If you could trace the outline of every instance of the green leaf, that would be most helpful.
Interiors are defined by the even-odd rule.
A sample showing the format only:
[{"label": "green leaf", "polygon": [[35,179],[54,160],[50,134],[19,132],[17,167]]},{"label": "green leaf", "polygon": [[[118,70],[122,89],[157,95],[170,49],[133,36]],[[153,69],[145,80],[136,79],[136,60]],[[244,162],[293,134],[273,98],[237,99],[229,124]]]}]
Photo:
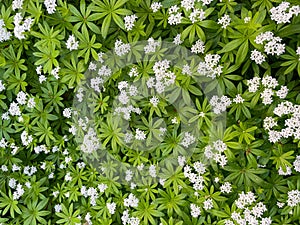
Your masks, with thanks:
[{"label": "green leaf", "polygon": [[101,31],[103,38],[106,38],[107,36],[111,21],[111,14],[107,15],[109,16],[106,16],[103,22],[102,26]]},{"label": "green leaf", "polygon": [[219,53],[224,53],[229,52],[235,49],[241,45],[244,41],[243,39],[238,39],[234,40],[226,44],[218,53],[221,54]]}]

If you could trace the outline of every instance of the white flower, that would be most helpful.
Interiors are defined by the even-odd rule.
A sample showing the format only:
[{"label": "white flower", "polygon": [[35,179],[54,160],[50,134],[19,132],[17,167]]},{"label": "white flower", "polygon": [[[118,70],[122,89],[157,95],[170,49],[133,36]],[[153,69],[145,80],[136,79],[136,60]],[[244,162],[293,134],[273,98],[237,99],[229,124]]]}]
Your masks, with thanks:
[{"label": "white flower", "polygon": [[42,75],[40,75],[39,78],[39,82],[42,83],[47,80],[46,76]]},{"label": "white flower", "polygon": [[298,190],[293,190],[288,192],[288,196],[287,205],[291,207],[293,207],[300,203],[300,191]]},{"label": "white flower", "polygon": [[13,198],[14,200],[18,200],[24,193],[25,191],[20,183],[19,185],[18,183],[16,190],[13,194]]},{"label": "white flower", "polygon": [[193,23],[204,20],[205,18],[205,11],[202,9],[198,10],[200,9],[194,9],[191,13],[189,17],[189,18],[191,21]]},{"label": "white flower", "polygon": [[50,75],[53,75],[57,80],[59,77],[58,73],[60,69],[60,67],[59,66],[55,67],[54,69],[52,69],[50,73],[52,74]]},{"label": "white flower", "polygon": [[185,156],[178,156],[178,162],[179,166],[183,167],[185,165],[186,161],[186,160]]},{"label": "white flower", "polygon": [[126,181],[130,181],[131,180],[133,176],[133,172],[130,170],[126,170],[125,175],[126,173],[125,179]]},{"label": "white flower", "polygon": [[185,7],[185,10],[189,11],[189,10],[194,8],[194,6],[195,0],[181,0],[181,5],[184,9]]},{"label": "white flower", "polygon": [[157,107],[158,103],[159,103],[159,99],[155,96],[154,96],[150,99],[150,103],[155,107]]},{"label": "white flower", "polygon": [[23,19],[21,13],[16,13],[16,15],[14,17],[14,26],[15,24],[14,30],[14,34],[17,38],[21,40],[21,39],[25,39],[24,31],[29,31],[32,24],[34,20],[35,19],[30,18],[26,18],[21,26],[21,23]]},{"label": "white flower", "polygon": [[196,172],[201,175],[205,173],[206,169],[204,164],[199,161],[198,161],[194,163],[193,166]]},{"label": "white flower", "polygon": [[226,108],[231,105],[232,102],[231,101],[227,96],[223,96],[219,97],[215,95],[215,96],[212,97],[210,101],[210,104],[213,108],[214,113],[216,114],[220,114],[225,111],[226,111]]},{"label": "white flower", "polygon": [[274,118],[270,117],[266,117],[263,122],[263,125],[264,129],[269,130],[275,126],[277,126],[277,123]]},{"label": "white flower", "polygon": [[171,6],[173,7],[169,8],[169,12],[170,14],[168,18],[168,23],[171,25],[176,25],[180,24],[183,17],[182,18],[182,13],[177,13],[178,9],[178,7],[176,6]]},{"label": "white flower", "polygon": [[201,211],[200,207],[192,203],[191,205],[190,203],[191,213],[192,217],[196,218],[200,216],[201,212]]},{"label": "white flower", "polygon": [[245,17],[244,19],[244,23],[247,23],[251,21],[251,17]]},{"label": "white flower", "polygon": [[1,93],[4,89],[5,91],[5,86],[2,82],[2,80],[0,80],[0,91]]},{"label": "white flower", "polygon": [[152,37],[148,39],[148,43],[144,48],[144,50],[146,54],[153,53],[156,51],[156,47],[160,46],[160,42],[159,41],[155,41]]},{"label": "white flower", "polygon": [[277,202],[277,206],[280,208],[281,208],[286,204],[282,202],[281,202]]},{"label": "white flower", "polygon": [[222,28],[226,29],[226,27],[230,24],[231,20],[232,19],[228,16],[230,15],[225,14],[224,16],[218,19],[218,24],[222,25]]},{"label": "white flower", "polygon": [[132,30],[133,26],[134,28],[134,23],[137,18],[138,18],[134,13],[133,15],[127,16],[124,17],[125,30],[126,29],[128,31]]},{"label": "white flower", "polygon": [[179,45],[184,42],[180,39],[181,35],[182,34],[177,34],[174,38],[173,42],[175,45]]},{"label": "white flower", "polygon": [[25,131],[23,131],[21,135],[22,144],[25,146],[28,146],[33,140],[33,139],[32,135],[27,135],[29,134]]},{"label": "white flower", "polygon": [[195,44],[192,46],[191,51],[192,53],[196,53],[196,54],[200,53],[204,53],[205,49],[205,46],[203,41],[199,40],[197,40]]},{"label": "white flower", "polygon": [[293,174],[292,173],[291,167],[287,166],[286,167],[286,171],[284,171],[282,167],[279,168],[278,173],[280,175],[284,175],[285,176]]},{"label": "white flower", "polygon": [[235,98],[234,97],[233,102],[237,104],[245,102],[244,101],[244,100],[240,94],[237,94]]},{"label": "white flower", "polygon": [[145,132],[141,130],[138,128],[136,130],[135,139],[138,140],[145,140],[146,136]]},{"label": "white flower", "polygon": [[[300,47],[297,47],[296,54],[300,57]],[[300,59],[300,58],[299,58],[299,59]]]},{"label": "white flower", "polygon": [[281,86],[280,90],[277,91],[276,94],[280,99],[283,99],[287,96],[288,92],[288,88],[285,86]]},{"label": "white flower", "polygon": [[108,187],[106,184],[102,183],[98,185],[98,188],[101,193],[103,193]]},{"label": "white flower", "polygon": [[273,101],[272,97],[273,93],[273,90],[269,88],[267,88],[261,93],[261,97],[263,101],[261,102],[265,105],[267,105],[272,103]]},{"label": "white flower", "polygon": [[35,104],[36,104],[34,98],[32,97],[33,98],[29,98],[27,103],[27,107],[30,108],[34,108]]},{"label": "white flower", "polygon": [[61,204],[56,204],[54,207],[55,212],[58,213],[62,210],[62,208]]},{"label": "white flower", "polygon": [[[203,4],[204,5],[208,5],[214,0],[201,0]],[[199,3],[199,0],[198,1]]]},{"label": "white flower", "polygon": [[25,93],[22,91],[21,91],[17,94],[17,98],[16,99],[19,104],[22,105],[26,104],[26,101],[27,93]]},{"label": "white flower", "polygon": [[114,214],[116,209],[116,203],[112,202],[113,203],[106,203],[106,206],[109,211],[110,214]]},{"label": "white flower", "polygon": [[187,148],[196,141],[196,139],[193,135],[188,132],[186,132],[185,131],[184,136],[180,144],[182,145],[186,148]]},{"label": "white flower", "polygon": [[53,14],[56,10],[56,5],[57,7],[56,2],[56,0],[44,0],[44,4],[46,8],[48,13],[51,14]]},{"label": "white flower", "polygon": [[11,33],[7,31],[7,30],[5,26],[4,20],[2,19],[0,19],[0,42],[6,41],[10,39],[11,35]]},{"label": "white flower", "polygon": [[162,5],[161,2],[152,2],[150,8],[151,8],[153,12],[157,12],[161,7],[162,9]]},{"label": "white flower", "polygon": [[218,76],[222,73],[222,66],[218,65],[219,59],[220,61],[221,56],[217,54],[209,54],[205,55],[205,62],[200,62],[197,71],[202,75],[212,78],[212,79]]},{"label": "white flower", "polygon": [[70,172],[68,172],[67,174],[66,172],[65,179],[67,181],[71,181],[72,179],[71,174],[70,176]]},{"label": "white flower", "polygon": [[100,143],[95,131],[91,128],[89,128],[88,132],[85,134],[83,142],[80,147],[81,147],[81,150],[86,153],[91,153],[95,151],[100,147]]},{"label": "white flower", "polygon": [[259,77],[253,77],[252,79],[248,80],[247,79],[247,83],[249,87],[249,92],[253,93],[257,91],[260,85],[260,82],[261,78]]},{"label": "white flower", "polygon": [[12,102],[10,105],[9,111],[10,115],[15,116],[21,116],[21,112],[19,107],[18,104],[19,103]]},{"label": "white flower", "polygon": [[63,111],[63,116],[67,118],[71,118],[72,113],[72,109],[70,108],[65,108]]},{"label": "white flower", "polygon": [[293,164],[295,171],[300,172],[300,155],[297,155],[295,161],[294,160]]},{"label": "white flower", "polygon": [[157,176],[156,171],[156,166],[155,165],[151,165],[149,168],[149,173],[151,177],[156,177]]},{"label": "white flower", "polygon": [[204,204],[203,208],[206,210],[212,209],[213,207],[213,203],[212,199],[208,198],[210,199],[208,199],[203,202]]},{"label": "white flower", "polygon": [[276,7],[274,7],[270,9],[271,17],[272,20],[276,21],[277,24],[284,23],[290,23],[290,19],[295,15],[297,16],[300,12],[300,8],[297,4],[297,6],[292,6],[290,9],[290,3],[285,1],[284,1]]},{"label": "white flower", "polygon": [[66,43],[67,49],[71,50],[69,51],[76,50],[77,50],[79,46],[79,41],[76,41],[75,37],[72,33],[72,35],[69,35],[69,37]]},{"label": "white flower", "polygon": [[121,40],[116,40],[115,45],[114,52],[119,56],[123,56],[130,52],[131,48],[129,42],[128,44],[124,44]]},{"label": "white flower", "polygon": [[10,188],[14,189],[16,187],[16,183],[17,183],[16,179],[12,178],[11,179],[10,177],[9,182],[8,184]]},{"label": "white flower", "polygon": [[13,0],[12,4],[12,8],[15,12],[16,9],[22,9],[23,1],[24,0]]},{"label": "white flower", "polygon": [[128,75],[131,77],[137,77],[139,75],[138,72],[137,68],[135,67],[131,68],[131,69]]},{"label": "white flower", "polygon": [[230,193],[232,190],[231,184],[229,182],[225,182],[220,188],[221,193]]},{"label": "white flower", "polygon": [[137,207],[139,202],[138,198],[136,198],[134,194],[130,193],[128,197],[124,199],[124,206],[129,207]]},{"label": "white flower", "polygon": [[259,65],[263,63],[264,61],[265,63],[265,56],[259,51],[255,49],[251,51],[251,54],[250,59],[254,61],[255,61],[255,63]]}]

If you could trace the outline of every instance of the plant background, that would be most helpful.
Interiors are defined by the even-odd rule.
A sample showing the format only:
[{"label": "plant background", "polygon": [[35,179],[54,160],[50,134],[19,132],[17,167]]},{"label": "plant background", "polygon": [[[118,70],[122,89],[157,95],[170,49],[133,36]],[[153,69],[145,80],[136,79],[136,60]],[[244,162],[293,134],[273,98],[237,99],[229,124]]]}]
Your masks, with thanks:
[{"label": "plant background", "polygon": [[[296,51],[300,41],[300,16],[294,16],[289,23],[278,23],[270,18],[270,9],[281,4],[281,0],[212,1],[207,6],[201,1],[194,3],[205,11],[206,18],[193,24],[188,18],[189,12],[180,8],[183,18],[180,24],[171,25],[167,22],[170,15],[168,9],[173,5],[180,5],[180,1],[163,1],[161,9],[154,13],[151,8],[152,0],[105,0],[57,1],[54,14],[47,13],[44,0],[24,0],[21,9],[12,10],[12,1],[0,1],[0,17],[4,22],[7,31],[12,33],[11,39],[0,42],[0,79],[6,88],[0,92],[0,115],[7,113],[21,90],[35,100],[35,108],[20,104],[21,116],[9,115],[9,119],[0,120],[0,140],[8,142],[0,148],[0,216],[0,224],[78,224],[91,221],[95,224],[122,224],[122,213],[129,208],[124,206],[124,199],[132,193],[139,198],[138,207],[130,208],[130,214],[140,219],[140,224],[224,224],[236,209],[235,201],[241,192],[253,192],[268,209],[264,216],[272,218],[273,224],[299,224],[300,205],[279,207],[278,202],[287,203],[288,192],[300,188],[299,172],[295,171],[293,163],[298,155],[299,139],[290,137],[275,143],[268,142],[268,133],[263,127],[263,118],[273,115],[273,110],[282,100],[277,98],[269,105],[262,104],[259,91],[251,94],[248,89],[247,80],[268,75],[276,78],[279,84],[288,88],[289,92],[285,99],[295,104],[300,104],[299,84],[300,66],[299,55]],[[171,42],[180,33],[183,47],[190,48],[200,39],[205,43],[205,52],[197,54],[201,57],[208,53],[221,55],[220,63],[223,67],[221,75],[215,78],[207,88],[217,88],[219,93],[232,98],[239,94],[246,100],[241,104],[233,104],[228,108],[226,129],[210,130],[212,110],[208,100],[189,78],[177,71],[176,85],[184,87],[199,112],[191,113],[199,128],[205,135],[197,141],[196,153],[187,161],[189,165],[203,160],[203,148],[209,144],[205,136],[215,140],[222,140],[227,146],[225,153],[229,161],[224,168],[213,163],[207,166],[203,175],[204,188],[195,195],[191,182],[185,177],[183,169],[170,167],[160,173],[174,175],[163,185],[145,177],[144,184],[133,189],[118,182],[117,164],[101,165],[100,170],[88,164],[84,166],[82,154],[70,130],[72,119],[64,117],[63,110],[71,107],[79,85],[83,81],[90,62],[99,60],[99,53],[113,50],[116,40],[131,43],[152,38]],[[106,118],[98,126],[108,128],[99,130],[102,142],[109,137],[106,147],[119,156],[121,161],[133,163],[156,163],[158,159],[153,159],[143,152],[138,154],[133,150],[123,149],[111,134],[113,122]],[[263,52],[263,46],[255,42],[256,36],[265,31],[272,31],[275,36],[281,37],[286,46],[284,54],[266,56],[266,61],[259,65],[250,59],[251,51],[257,49]],[[108,91],[96,97],[98,106],[94,114],[101,116],[107,112],[118,90],[115,84],[124,78],[117,72],[106,85]],[[18,11],[25,17],[33,18],[33,23],[23,40],[14,36],[14,17]],[[102,183],[108,186],[104,192],[99,191],[95,206],[90,203],[91,197],[85,196],[81,190],[82,186],[98,188]],[[131,31],[125,29],[124,17],[133,14],[138,16]],[[76,51],[68,49],[66,43],[71,34],[80,43]],[[165,149],[174,150],[177,134],[171,133],[170,141],[163,145]],[[145,64],[139,67],[140,79],[148,76],[152,68]],[[230,16],[231,23],[224,29],[217,20],[226,14]],[[26,147],[21,140],[21,135],[24,130],[34,138]],[[221,193],[220,186],[229,181],[232,186],[232,193]],[[191,217],[191,204],[196,204],[201,210],[201,216]],[[285,172],[287,167],[294,169],[288,176],[279,175],[280,166]],[[116,211],[110,215],[106,203],[116,203]],[[36,68],[42,66],[41,72],[47,79],[41,83]],[[204,203],[208,199],[212,199],[213,208],[205,210]],[[28,166],[36,168],[31,174],[23,172]],[[59,67],[58,78],[53,75],[53,69]],[[245,17],[250,17],[250,23],[244,23]],[[197,115],[201,112],[205,112],[205,118]],[[42,146],[39,153],[34,149],[38,146]],[[12,179],[22,186],[17,188]],[[287,1],[295,5],[299,1]],[[162,154],[164,149],[160,149],[157,154]],[[281,122],[279,128],[285,125]]]}]

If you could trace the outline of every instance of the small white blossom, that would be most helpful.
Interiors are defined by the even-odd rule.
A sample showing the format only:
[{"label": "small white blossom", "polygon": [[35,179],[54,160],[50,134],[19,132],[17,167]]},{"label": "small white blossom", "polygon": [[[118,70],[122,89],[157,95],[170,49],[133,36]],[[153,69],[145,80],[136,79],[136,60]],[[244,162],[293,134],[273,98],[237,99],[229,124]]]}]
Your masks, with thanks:
[{"label": "small white blossom", "polygon": [[71,118],[72,113],[72,109],[70,108],[65,108],[63,111],[63,116],[67,118]]},{"label": "small white blossom", "polygon": [[129,207],[137,207],[139,202],[138,198],[136,198],[134,194],[130,193],[128,197],[124,199],[124,206]]},{"label": "small white blossom", "polygon": [[201,211],[200,207],[192,203],[191,205],[190,203],[191,213],[192,217],[196,218],[200,216],[201,212]]},{"label": "small white blossom", "polygon": [[151,8],[153,12],[157,12],[161,7],[162,9],[162,5],[161,2],[152,2],[150,8]]},{"label": "small white blossom", "polygon": [[115,213],[116,207],[116,203],[112,202],[113,203],[106,203],[106,206],[109,212],[109,213],[113,215]]},{"label": "small white blossom", "polygon": [[191,51],[192,53],[196,53],[196,54],[200,53],[204,53],[205,49],[205,46],[203,41],[199,40],[197,40],[195,44],[192,46]]},{"label": "small white blossom", "polygon": [[210,199],[208,199],[203,202],[204,204],[203,208],[206,210],[212,209],[213,207],[213,203],[212,199],[208,198]]},{"label": "small white blossom", "polygon": [[132,29],[134,26],[135,21],[138,17],[134,14],[133,15],[127,16],[124,17],[125,30],[126,29],[128,31],[132,30]]},{"label": "small white blossom", "polygon": [[231,184],[229,182],[225,182],[220,188],[221,193],[227,193],[227,194],[231,192],[232,190]]},{"label": "small white blossom", "polygon": [[76,50],[77,50],[79,46],[79,41],[76,41],[75,37],[72,33],[72,35],[70,35],[66,43],[67,47],[67,49],[71,50],[69,51]]},{"label": "small white blossom", "polygon": [[135,139],[138,140],[145,140],[146,136],[145,132],[141,130],[138,128],[136,130]]},{"label": "small white blossom", "polygon": [[175,45],[179,45],[183,43],[183,41],[179,38],[181,38],[181,34],[177,34],[174,38],[173,42]]},{"label": "small white blossom", "polygon": [[16,9],[22,9],[23,3],[24,0],[13,0],[12,4],[12,8],[15,12]]},{"label": "small white blossom", "polygon": [[57,7],[56,0],[44,0],[44,4],[46,8],[48,13],[51,14],[53,14],[56,10],[56,5]]},{"label": "small white blossom", "polygon": [[255,61],[255,63],[259,65],[263,63],[264,61],[265,63],[265,56],[259,51],[255,49],[251,51],[251,54],[250,59],[254,61]]},{"label": "small white blossom", "polygon": [[224,16],[218,19],[218,24],[222,25],[222,28],[226,29],[226,27],[230,24],[231,20],[232,19],[228,16],[230,15],[225,14]]}]

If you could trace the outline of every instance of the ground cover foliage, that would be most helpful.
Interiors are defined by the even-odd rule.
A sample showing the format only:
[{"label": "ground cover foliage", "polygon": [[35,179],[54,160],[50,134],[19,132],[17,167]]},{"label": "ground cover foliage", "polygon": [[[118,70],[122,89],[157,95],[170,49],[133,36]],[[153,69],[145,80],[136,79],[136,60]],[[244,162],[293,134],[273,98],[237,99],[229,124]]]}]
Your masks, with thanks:
[{"label": "ground cover foliage", "polygon": [[300,84],[300,1],[264,0],[235,1],[231,0],[82,0],[78,1],[56,0],[7,0],[0,3],[0,224],[63,224],[67,225],[92,224],[118,224],[198,225],[203,224],[240,225],[300,224],[300,218],[300,142]]}]

